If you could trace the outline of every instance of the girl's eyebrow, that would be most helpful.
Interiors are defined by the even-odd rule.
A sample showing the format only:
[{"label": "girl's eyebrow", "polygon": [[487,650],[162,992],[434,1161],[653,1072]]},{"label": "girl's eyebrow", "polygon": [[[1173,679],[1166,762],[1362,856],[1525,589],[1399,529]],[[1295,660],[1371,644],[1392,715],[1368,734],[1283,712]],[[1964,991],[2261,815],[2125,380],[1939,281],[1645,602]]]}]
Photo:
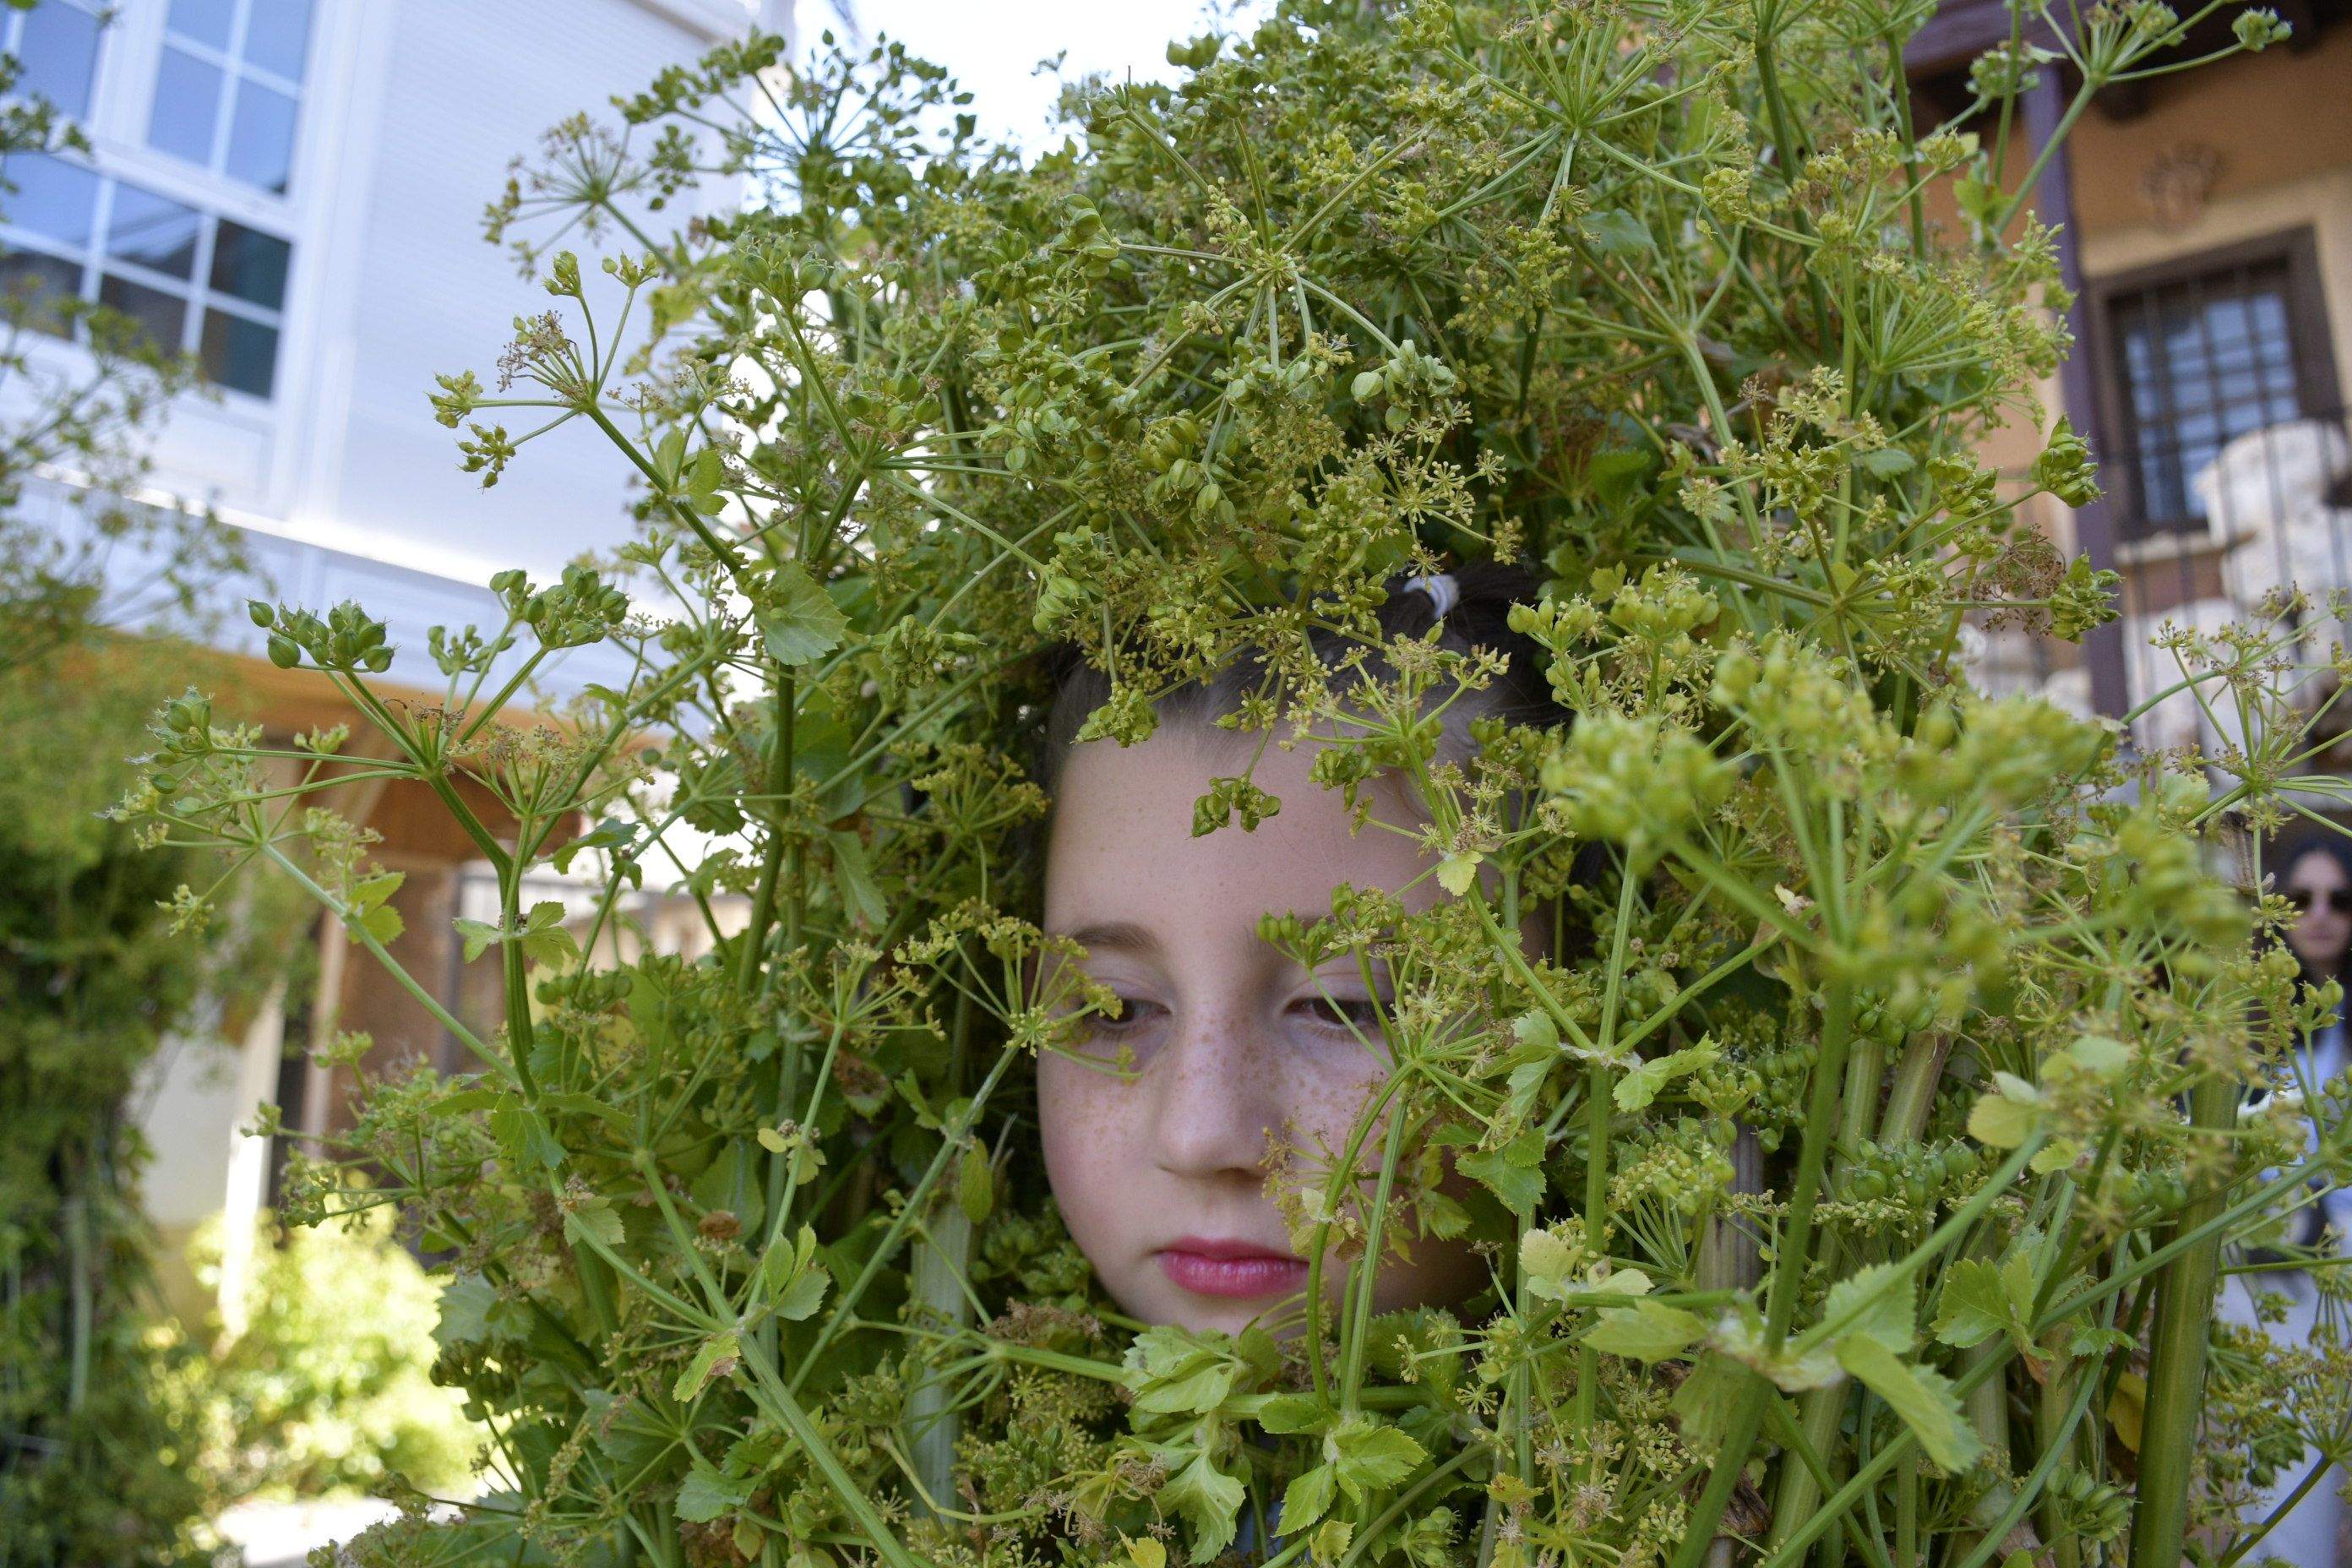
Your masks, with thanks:
[{"label": "girl's eyebrow", "polygon": [[1149,930],[1136,923],[1126,921],[1110,921],[1088,924],[1066,934],[1088,949],[1108,949],[1132,951],[1156,954],[1161,950],[1159,939]]}]

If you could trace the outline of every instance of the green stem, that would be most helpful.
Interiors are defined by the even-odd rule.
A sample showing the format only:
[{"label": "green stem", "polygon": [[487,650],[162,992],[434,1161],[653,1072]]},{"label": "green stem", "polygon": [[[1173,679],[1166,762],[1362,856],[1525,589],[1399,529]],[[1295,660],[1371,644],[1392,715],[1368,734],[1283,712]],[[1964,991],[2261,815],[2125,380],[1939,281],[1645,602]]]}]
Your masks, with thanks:
[{"label": "green stem", "polygon": [[[1852,1018],[1852,987],[1841,981],[1827,985],[1828,1003],[1788,1226],[1776,1245],[1767,1308],[1766,1349],[1770,1353],[1782,1348],[1810,1258],[1813,1220],[1832,1127],[1836,1121]],[[1699,1568],[1762,1425],[1766,1400],[1776,1395],[1771,1383],[1752,1372],[1741,1387],[1724,1444],[1716,1457],[1707,1485],[1693,1509],[1690,1523],[1673,1560],[1672,1568]]]},{"label": "green stem", "polygon": [[750,920],[743,933],[737,980],[737,994],[749,998],[758,976],[767,930],[772,919],[777,885],[787,842],[795,837],[785,829],[786,805],[790,799],[795,738],[794,674],[779,667],[776,676],[772,737],[767,764],[767,789],[776,802]]},{"label": "green stem", "polygon": [[814,1462],[845,1510],[856,1522],[865,1543],[874,1549],[894,1568],[926,1568],[895,1535],[856,1479],[851,1476],[778,1373],[774,1361],[754,1339],[741,1346],[743,1363],[752,1373],[755,1397],[783,1425]]},{"label": "green stem", "polygon": [[[2140,1456],[2138,1495],[2132,1534],[2132,1568],[2175,1568],[2182,1560],[2191,1467],[2203,1393],[2206,1350],[2224,1234],[2219,1226],[2168,1263],[2159,1279]],[[2218,1071],[2202,1079],[2191,1093],[2191,1125],[2218,1131],[2235,1121],[2236,1085]],[[2220,1214],[2223,1200],[2216,1191],[2184,1208],[2175,1223],[2175,1234],[2187,1234]]]}]

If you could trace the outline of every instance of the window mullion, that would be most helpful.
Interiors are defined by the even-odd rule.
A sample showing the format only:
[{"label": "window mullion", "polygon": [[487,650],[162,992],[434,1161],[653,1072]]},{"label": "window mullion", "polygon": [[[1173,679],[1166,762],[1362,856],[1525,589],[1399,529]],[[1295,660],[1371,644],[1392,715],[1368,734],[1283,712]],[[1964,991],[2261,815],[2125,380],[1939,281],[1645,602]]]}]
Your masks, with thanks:
[{"label": "window mullion", "polygon": [[[115,181],[102,178],[99,182],[93,204],[90,229],[85,248],[81,297],[94,303],[100,299],[100,276],[112,219],[115,188]],[[82,341],[82,333],[78,325],[77,341]]]},{"label": "window mullion", "polygon": [[207,213],[200,222],[192,266],[188,320],[184,329],[183,352],[200,354],[202,321],[210,287],[211,264],[220,220],[216,214]]}]

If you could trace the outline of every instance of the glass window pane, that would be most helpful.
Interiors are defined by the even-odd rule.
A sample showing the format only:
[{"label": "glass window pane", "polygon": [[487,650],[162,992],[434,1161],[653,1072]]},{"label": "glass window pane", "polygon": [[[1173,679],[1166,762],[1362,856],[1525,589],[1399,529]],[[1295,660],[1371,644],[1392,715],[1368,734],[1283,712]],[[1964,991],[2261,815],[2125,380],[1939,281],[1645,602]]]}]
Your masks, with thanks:
[{"label": "glass window pane", "polygon": [[102,279],[100,292],[100,302],[130,316],[142,325],[165,353],[176,353],[179,349],[187,303],[176,295],[110,274]]},{"label": "glass window pane", "polygon": [[220,102],[223,73],[216,68],[175,49],[166,47],[161,57],[148,137],[149,144],[156,149],[209,167]]},{"label": "glass window pane", "polygon": [[310,33],[311,0],[252,0],[243,54],[247,62],[297,82],[302,80]]},{"label": "glass window pane", "polygon": [[94,16],[53,0],[26,15],[19,54],[23,68],[17,90],[47,98],[66,115],[80,120],[88,115],[92,74],[98,45],[98,25]]},{"label": "glass window pane", "polygon": [[274,193],[287,190],[292,155],[296,107],[294,100],[246,78],[238,83],[226,171],[231,176]]},{"label": "glass window pane", "polygon": [[21,291],[26,299],[25,321],[37,329],[60,337],[70,335],[70,326],[58,317],[53,303],[58,298],[76,296],[80,287],[81,263],[34,251],[0,247],[0,289],[13,295]]},{"label": "glass window pane", "polygon": [[45,153],[19,153],[7,158],[0,173],[19,188],[13,194],[0,193],[0,219],[75,248],[86,248],[91,237],[98,177],[91,172]]},{"label": "glass window pane", "polygon": [[218,384],[266,398],[272,395],[278,329],[214,309],[205,312],[199,357],[205,374]]},{"label": "glass window pane", "polygon": [[191,278],[201,215],[194,210],[141,187],[117,184],[107,246],[108,256],[133,262],[175,278]]},{"label": "glass window pane", "polygon": [[247,228],[224,218],[218,224],[210,274],[210,286],[215,290],[273,310],[282,307],[290,248],[288,241]]},{"label": "glass window pane", "polygon": [[229,46],[230,30],[235,10],[234,0],[173,0],[167,16],[170,30],[226,52]]}]

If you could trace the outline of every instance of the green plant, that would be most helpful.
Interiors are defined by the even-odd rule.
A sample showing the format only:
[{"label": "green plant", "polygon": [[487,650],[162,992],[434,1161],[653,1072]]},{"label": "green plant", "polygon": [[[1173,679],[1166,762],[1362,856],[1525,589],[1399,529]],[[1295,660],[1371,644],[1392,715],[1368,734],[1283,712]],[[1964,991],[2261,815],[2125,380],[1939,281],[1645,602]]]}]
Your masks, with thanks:
[{"label": "green plant", "polygon": [[[211,518],[130,500],[151,468],[142,429],[167,401],[194,388],[194,366],[155,347],[129,316],[79,300],[46,300],[18,288],[0,298],[0,1102],[9,1134],[0,1154],[0,1564],[142,1564],[207,1560],[205,1517],[214,1503],[187,1464],[195,1436],[169,1406],[163,1391],[191,1363],[154,1332],[162,1314],[138,1185],[146,1151],[125,1102],[160,1041],[200,1020],[205,1001],[234,1011],[263,994],[278,973],[270,917],[294,906],[260,889],[245,924],[192,948],[160,908],[198,858],[139,853],[130,828],[99,815],[130,783],[146,715],[206,664],[202,651],[151,625],[125,636],[131,613],[194,629],[199,584],[239,565],[238,554]],[[0,155],[88,149],[87,140],[42,96],[16,92],[19,60],[0,53]],[[83,353],[61,356],[36,349],[48,331],[79,332]],[[0,212],[16,190],[0,179]]]},{"label": "green plant", "polygon": [[[196,1342],[200,1351],[173,1391],[192,1428],[203,1434],[193,1466],[212,1498],[315,1497],[382,1486],[395,1477],[436,1491],[463,1490],[482,1434],[463,1416],[463,1394],[430,1382],[440,1289],[394,1237],[391,1211],[373,1208],[345,1223],[279,1231],[274,1215],[255,1219],[257,1265],[246,1284],[243,1328],[233,1334],[212,1321]],[[218,1285],[222,1235],[215,1218],[190,1247],[201,1280]]]},{"label": "green plant", "polygon": [[[438,1370],[490,1413],[512,1489],[444,1527],[413,1517],[354,1548],[362,1562],[520,1556],[668,1564],[1205,1563],[1281,1502],[1280,1562],[1354,1564],[1859,1561],[2177,1563],[2189,1531],[2233,1559],[2259,1538],[2231,1488],[2343,1416],[2339,1401],[2264,1407],[2283,1351],[2212,1327],[2214,1273],[2346,1158],[2333,1103],[2315,1157],[2288,1110],[2236,1111],[2324,1005],[2252,940],[2275,920],[2207,866],[2278,821],[2300,758],[2299,669],[2273,626],[2175,642],[2184,682],[2251,737],[2220,795],[2182,758],[2120,759],[2112,725],[1971,691],[1954,647],[1976,610],[2074,636],[2112,616],[2111,584],[2017,523],[2025,494],[2091,494],[2089,453],[2061,423],[2021,495],[1975,455],[2065,351],[2054,253],[2007,154],[2034,48],[1995,48],[1959,121],[1916,135],[1898,63],[1926,5],[1287,4],[1247,37],[1177,46],[1181,86],[1081,90],[1071,144],[1026,166],[976,140],[944,75],[891,46],[781,73],[773,38],[722,48],[621,105],[629,138],[569,122],[488,216],[492,234],[553,216],[613,223],[643,247],[591,273],[560,251],[491,387],[452,374],[433,402],[484,482],[567,425],[616,444],[644,479],[642,540],[544,588],[509,574],[501,626],[436,636],[446,702],[395,711],[370,690],[385,633],[361,607],[252,606],[281,663],[317,668],[391,739],[392,762],[345,760],[334,736],[286,753],[178,712],[121,816],[302,884],[382,961],[395,882],[302,793],[362,769],[432,785],[498,869],[503,912],[467,945],[503,973],[507,1009],[467,1074],[367,1082],[349,1148],[454,1265]],[[1396,768],[1439,831],[1448,900],[1421,917],[1359,894],[1268,941],[1354,948],[1413,1001],[1382,1021],[1398,1067],[1303,1224],[1318,1267],[1347,1269],[1349,1310],[1286,1344],[1137,1323],[1103,1300],[1045,1196],[1025,1097],[1032,1053],[1066,1048],[1110,999],[1088,984],[1035,985],[1034,870],[1011,847],[1045,803],[1018,766],[1052,638],[1114,675],[1087,735],[1148,735],[1156,696],[1256,645],[1278,677],[1237,724],[1334,715],[1302,630],[1365,631],[1381,579],[1441,553],[1538,561],[1551,588],[1517,614],[1577,722],[1563,737],[1486,724],[1472,767],[1433,770],[1423,710],[1483,674],[1458,656],[1391,646],[1392,676],[1351,694],[1372,723],[1318,779]],[[713,952],[595,971],[522,886],[539,860],[596,869],[599,936],[682,823],[714,840],[680,883],[712,918]],[[1410,1213],[1483,1243],[1498,1283],[1461,1310],[1370,1314],[1366,1267]],[[770,198],[655,242],[614,198],[696,174],[695,128]],[[604,638],[638,655],[636,674],[533,731],[492,717],[554,648]],[[2194,19],[2147,3],[2068,20],[2082,93],[2131,78]],[[1510,936],[1528,900],[1560,900],[1596,933],[1591,953],[1528,963]],[[1203,797],[1201,832],[1266,808],[1244,773]],[[1445,1149],[1479,1184],[1472,1205],[1417,1203]],[[352,1203],[332,1161],[297,1183],[309,1218]],[[2243,1447],[2195,1447],[2200,1400],[2231,1408]],[[487,787],[517,826],[495,836],[450,784]],[[1607,847],[1597,881],[1567,875],[1581,845]],[[263,763],[302,770],[302,790],[261,788]]]}]

